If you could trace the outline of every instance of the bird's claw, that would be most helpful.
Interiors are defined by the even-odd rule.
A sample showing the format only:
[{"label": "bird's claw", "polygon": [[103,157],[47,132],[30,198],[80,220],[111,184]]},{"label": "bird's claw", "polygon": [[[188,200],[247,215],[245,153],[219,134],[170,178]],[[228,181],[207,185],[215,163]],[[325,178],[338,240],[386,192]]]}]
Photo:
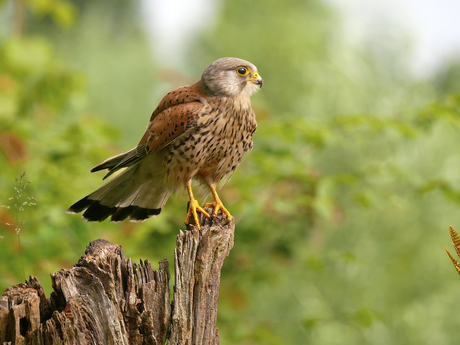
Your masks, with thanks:
[{"label": "bird's claw", "polygon": [[184,220],[185,225],[189,225],[190,223],[190,218],[193,217],[194,222],[198,229],[198,230],[202,230],[198,219],[198,215],[197,212],[199,212],[203,214],[207,219],[211,216],[201,207],[196,199],[192,199],[191,201],[190,199],[188,210],[185,221]]},{"label": "bird's claw", "polygon": [[230,221],[232,220],[232,217],[228,210],[225,207],[220,200],[212,203],[209,203],[205,204],[204,208],[206,209],[209,208],[213,208],[213,210],[212,217],[216,217],[220,209],[227,217],[227,220]]}]

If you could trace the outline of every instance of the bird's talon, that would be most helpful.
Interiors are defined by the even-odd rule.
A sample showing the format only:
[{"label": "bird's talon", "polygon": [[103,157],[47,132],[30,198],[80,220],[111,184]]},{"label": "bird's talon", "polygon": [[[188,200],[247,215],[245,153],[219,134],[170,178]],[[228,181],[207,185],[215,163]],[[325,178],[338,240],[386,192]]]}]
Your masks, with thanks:
[{"label": "bird's talon", "polygon": [[185,225],[189,225],[190,223],[190,218],[193,217],[194,222],[198,229],[198,230],[202,230],[198,219],[198,212],[202,213],[207,219],[211,216],[201,207],[196,199],[192,199],[189,203],[188,211],[186,217],[185,222],[184,220]]},{"label": "bird's talon", "polygon": [[227,216],[227,220],[230,221],[232,220],[232,217],[228,210],[226,209],[220,200],[218,201],[220,202],[209,203],[205,204],[205,208],[213,208],[212,217],[216,217],[220,209],[224,215],[225,214]]}]

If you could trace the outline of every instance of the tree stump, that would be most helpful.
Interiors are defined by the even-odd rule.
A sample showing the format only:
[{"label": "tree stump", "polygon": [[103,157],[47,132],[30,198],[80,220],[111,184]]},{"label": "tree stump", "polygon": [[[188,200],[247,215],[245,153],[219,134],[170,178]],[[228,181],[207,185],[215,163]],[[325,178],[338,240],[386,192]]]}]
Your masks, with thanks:
[{"label": "tree stump", "polygon": [[149,344],[198,345],[219,344],[218,331],[216,327],[221,268],[233,245],[235,222],[229,222],[220,214],[215,218],[202,220],[201,231],[192,225],[189,230],[183,231],[177,236],[175,253],[175,281],[173,301],[171,303],[169,284],[170,276],[168,259],[160,260],[158,270],[153,270],[148,259],[138,265],[124,257],[122,246],[99,239],[90,243],[81,259],[70,269],[64,269],[51,273],[53,292],[48,300],[38,280],[32,276],[26,282],[8,288],[0,299],[0,344],[5,345],[31,344],[35,345],[50,344],[84,345],[89,344]]}]

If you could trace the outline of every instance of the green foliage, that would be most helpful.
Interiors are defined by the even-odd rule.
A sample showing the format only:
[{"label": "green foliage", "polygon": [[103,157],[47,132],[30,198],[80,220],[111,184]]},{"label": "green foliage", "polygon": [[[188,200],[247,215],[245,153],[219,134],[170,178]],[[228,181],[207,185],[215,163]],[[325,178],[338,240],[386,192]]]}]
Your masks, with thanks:
[{"label": "green foliage", "polygon": [[76,7],[72,2],[63,0],[34,0],[30,2],[30,8],[34,14],[40,18],[46,17],[48,16],[54,20],[59,26],[63,28],[67,28],[71,27],[74,23],[76,19]]},{"label": "green foliage", "polygon": [[[88,171],[85,163],[106,157],[98,148],[115,139],[118,131],[84,110],[84,95],[85,81],[82,75],[68,68],[55,57],[51,44],[44,37],[2,38],[3,43],[0,47],[0,128],[0,164],[9,169],[3,169],[0,179],[0,184],[5,187],[0,191],[0,199],[4,203],[10,196],[15,177],[27,170],[28,179],[35,182],[28,187],[29,193],[40,199],[40,204],[24,213],[23,221],[27,220],[27,232],[22,234],[21,249],[13,243],[15,231],[6,224],[11,223],[19,224],[12,209],[3,209],[0,215],[0,222],[5,227],[0,258],[0,271],[5,272],[0,279],[0,285],[5,288],[21,279],[18,256],[19,250],[23,254],[26,273],[37,275],[46,287],[51,283],[47,277],[51,269],[59,269],[65,261],[72,262],[76,251],[75,244],[84,245],[88,238],[81,238],[82,242],[76,241],[74,231],[78,231],[78,227],[69,231],[69,221],[63,211],[73,198],[72,188],[84,186],[88,180],[80,178]],[[84,139],[92,136],[94,147]],[[62,235],[67,231],[68,241],[62,241]]]},{"label": "green foliage", "polygon": [[[235,244],[222,273],[218,326],[222,344],[415,344],[454,343],[460,335],[452,317],[457,311],[458,280],[442,250],[448,242],[447,225],[460,222],[459,136],[460,100],[457,81],[444,72],[432,83],[416,81],[406,74],[403,45],[390,45],[394,37],[377,36],[367,45],[357,46],[343,40],[339,15],[319,1],[225,1],[213,25],[192,46],[188,59],[192,74],[197,78],[210,61],[223,56],[236,56],[255,62],[266,83],[252,101],[260,124],[254,138],[254,148],[219,194],[237,221]],[[7,201],[15,177],[25,171],[32,182],[27,190],[41,202],[23,214],[28,224],[21,238],[26,273],[37,275],[43,284],[49,284],[48,273],[76,262],[88,241],[101,237],[124,245],[126,256],[154,261],[172,255],[178,228],[183,228],[186,196],[175,196],[158,219],[139,224],[89,224],[63,212],[72,203],[101,184],[101,175],[90,175],[87,170],[105,158],[135,145],[160,97],[176,84],[158,83],[145,38],[133,21],[132,3],[80,3],[78,9],[71,2],[55,1],[32,1],[32,16],[27,36],[12,38],[5,34],[0,39],[0,164],[7,167],[0,176],[0,205]],[[4,288],[21,280],[14,229],[1,227],[0,286]],[[11,223],[9,213],[0,208],[0,224]]]},{"label": "green foliage", "polygon": [[[277,6],[274,1],[224,2],[221,18],[200,42],[202,49],[192,51],[198,61],[209,60],[222,56],[239,56],[255,63],[265,81],[263,89],[253,98],[259,124],[253,151],[223,190],[223,199],[239,221],[234,249],[224,268],[223,290],[228,279],[238,298],[245,301],[243,308],[220,302],[219,327],[223,344],[243,344],[247,343],[229,330],[244,328],[248,335],[267,323],[273,325],[273,334],[291,344],[383,343],[431,343],[421,335],[429,329],[436,335],[446,331],[453,340],[459,332],[447,331],[454,306],[442,302],[423,313],[427,320],[423,326],[416,326],[405,319],[423,301],[448,290],[449,261],[440,259],[446,235],[436,231],[459,219],[456,203],[460,183],[455,172],[460,166],[455,160],[458,137],[458,96],[437,99],[431,85],[411,80],[405,72],[401,57],[404,48],[369,45],[362,49],[345,44],[340,34],[338,17],[319,2],[299,2],[292,0]],[[432,308],[443,314],[444,325],[430,317]],[[376,41],[385,42],[386,37],[375,37]],[[440,189],[444,199],[435,194]],[[227,194],[240,197],[232,200]],[[446,162],[454,163],[447,169]]]},{"label": "green foliage", "polygon": [[[90,224],[82,222],[79,215],[68,215],[64,211],[78,199],[101,185],[103,175],[89,175],[89,169],[109,156],[120,152],[115,143],[122,140],[120,128],[137,122],[136,141],[140,137],[153,105],[136,121],[126,114],[139,112],[140,98],[149,96],[152,87],[145,87],[126,103],[127,88],[133,90],[138,82],[146,84],[150,79],[145,67],[149,57],[145,40],[126,37],[133,49],[125,49],[125,41],[118,41],[126,54],[117,58],[119,51],[110,53],[113,66],[108,63],[83,56],[78,61],[86,62],[85,67],[100,72],[84,74],[74,59],[80,52],[68,55],[58,52],[68,47],[69,35],[74,43],[79,38],[78,31],[91,41],[97,28],[106,33],[116,24],[118,29],[123,30],[123,23],[111,21],[97,4],[89,11],[82,10],[82,18],[69,28],[54,17],[59,10],[54,5],[67,7],[74,15],[78,12],[71,3],[62,1],[40,2],[32,1],[30,7],[35,14],[26,25],[26,32],[35,32],[21,37],[12,37],[0,33],[0,164],[4,168],[0,177],[0,204],[5,204],[14,185],[15,177],[26,171],[28,179],[34,182],[29,188],[29,192],[40,200],[40,204],[24,213],[24,218],[27,222],[27,231],[21,235],[21,248],[18,247],[15,231],[5,223],[15,223],[13,214],[6,209],[0,209],[0,230],[2,251],[0,257],[0,291],[23,280],[19,251],[23,253],[26,276],[32,274],[38,277],[48,295],[51,291],[49,273],[58,269],[71,267],[78,259],[89,241],[101,237],[125,245],[126,255],[135,258],[147,258],[155,262],[172,253],[176,242],[167,240],[165,234],[181,226],[181,221],[166,210],[152,228],[152,223],[136,224]],[[132,76],[131,83],[118,81],[107,82],[115,70]],[[106,117],[112,121],[107,121],[93,110],[104,108]],[[100,102],[94,101],[94,95],[102,95],[107,98]],[[107,85],[123,87],[110,93]],[[124,30],[126,35],[137,33],[136,30]],[[138,143],[130,138],[128,148]],[[39,14],[36,6],[46,6]],[[100,42],[90,42],[97,48]],[[80,46],[87,52],[87,46]],[[47,21],[50,16],[54,23]],[[176,207],[184,207],[178,202]],[[93,20],[90,26],[87,20]]]}]

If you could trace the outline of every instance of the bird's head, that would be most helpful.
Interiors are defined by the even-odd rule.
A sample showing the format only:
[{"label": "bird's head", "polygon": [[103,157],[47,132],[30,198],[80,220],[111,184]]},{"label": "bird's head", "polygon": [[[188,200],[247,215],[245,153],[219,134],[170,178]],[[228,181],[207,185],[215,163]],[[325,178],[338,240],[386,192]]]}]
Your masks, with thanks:
[{"label": "bird's head", "polygon": [[256,66],[249,62],[238,58],[224,57],[213,62],[203,73],[200,83],[201,88],[206,92],[214,96],[238,97],[244,96],[249,97],[255,92],[262,87],[263,81],[259,74]]}]

